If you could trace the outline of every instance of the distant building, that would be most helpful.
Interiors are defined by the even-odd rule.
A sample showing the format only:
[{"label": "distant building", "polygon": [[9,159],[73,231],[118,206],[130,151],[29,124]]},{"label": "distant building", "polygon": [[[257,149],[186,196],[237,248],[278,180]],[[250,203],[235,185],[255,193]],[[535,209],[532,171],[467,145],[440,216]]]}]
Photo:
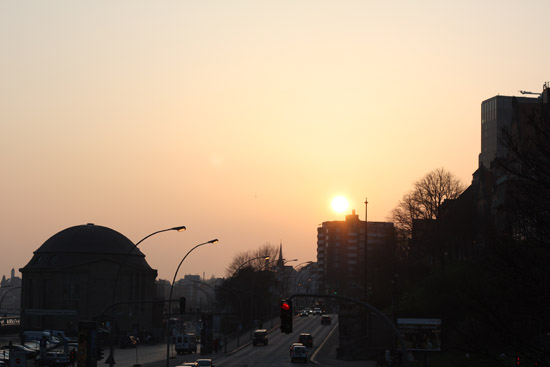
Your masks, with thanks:
[{"label": "distant building", "polygon": [[21,294],[21,278],[15,276],[15,272],[12,267],[10,278],[6,278],[4,274],[0,283],[0,308],[4,316],[5,315],[19,315],[20,300]]},{"label": "distant building", "polygon": [[[324,222],[317,228],[317,267],[319,275],[319,288],[322,293],[332,293],[363,298],[365,294],[365,279],[367,279],[369,293],[372,293],[374,282],[377,276],[375,269],[376,265],[373,259],[382,248],[393,251],[395,231],[393,223],[387,222],[367,222],[360,220],[354,209],[351,215],[347,215],[345,221],[330,221]],[[367,239],[367,254],[365,254],[365,239]],[[365,258],[369,259],[366,265]]]},{"label": "distant building", "polygon": [[[35,251],[34,255],[27,265],[19,270],[22,275],[21,322],[22,330],[36,330],[53,329],[64,330],[69,334],[76,335],[79,320],[94,320],[102,316],[107,325],[112,324],[110,305],[111,307],[113,294],[115,303],[121,303],[115,307],[116,322],[114,330],[122,335],[129,331],[136,332],[151,332],[162,337],[162,315],[153,321],[153,306],[151,302],[155,297],[155,279],[158,273],[148,265],[142,252],[126,237],[120,233],[109,228],[92,224],[86,224],[68,228],[54,235]],[[114,291],[116,274],[120,274]],[[156,310],[163,311],[162,306]]]},{"label": "distant building", "polygon": [[10,278],[6,278],[5,274],[4,276],[3,274],[2,279],[0,282],[0,286],[3,287],[16,287],[21,285],[21,278],[16,276],[14,268],[12,268],[10,274]]},{"label": "distant building", "polygon": [[[395,229],[392,222],[372,222],[360,220],[353,210],[351,215],[347,215],[344,221],[335,221],[323,222],[317,229],[317,263],[320,293],[339,295],[367,301],[372,304],[381,308],[391,305],[391,294],[395,263]],[[341,303],[339,307],[339,354],[341,359],[368,359],[379,346],[381,341],[370,336],[374,334],[374,327],[380,324],[380,318],[370,313],[366,309],[355,304]],[[384,347],[391,346],[391,337],[389,342],[384,338]]]}]

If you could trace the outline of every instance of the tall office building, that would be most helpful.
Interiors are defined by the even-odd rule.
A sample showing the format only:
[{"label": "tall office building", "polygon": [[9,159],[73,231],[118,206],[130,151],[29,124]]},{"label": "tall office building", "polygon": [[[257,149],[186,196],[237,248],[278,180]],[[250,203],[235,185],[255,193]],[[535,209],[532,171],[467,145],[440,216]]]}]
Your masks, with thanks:
[{"label": "tall office building", "polygon": [[[319,290],[324,293],[335,293],[355,297],[363,297],[365,293],[365,280],[368,285],[368,289],[372,291],[372,284],[377,275],[372,262],[382,246],[388,248],[393,245],[394,231],[393,223],[385,222],[363,222],[353,210],[351,215],[347,215],[344,221],[330,221],[324,222],[317,228],[317,255],[319,278]],[[367,246],[365,255],[365,233],[367,233]],[[365,259],[368,259],[366,270]]]},{"label": "tall office building", "polygon": [[511,127],[512,122],[514,118],[514,112],[513,103],[526,104],[540,103],[540,98],[502,96],[498,95],[483,101],[481,105],[481,152],[479,156],[479,166],[483,166],[488,169],[491,169],[491,163],[496,158],[502,158],[506,157],[507,152],[506,148],[502,142],[504,136],[503,129],[507,129]]}]

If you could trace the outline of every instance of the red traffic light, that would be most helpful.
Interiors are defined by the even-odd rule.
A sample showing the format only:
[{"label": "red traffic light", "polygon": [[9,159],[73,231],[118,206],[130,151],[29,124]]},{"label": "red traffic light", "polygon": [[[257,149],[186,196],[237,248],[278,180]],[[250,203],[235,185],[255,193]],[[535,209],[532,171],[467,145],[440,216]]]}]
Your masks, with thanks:
[{"label": "red traffic light", "polygon": [[286,311],[290,310],[290,307],[288,303],[284,302],[282,303],[281,304],[281,309]]}]

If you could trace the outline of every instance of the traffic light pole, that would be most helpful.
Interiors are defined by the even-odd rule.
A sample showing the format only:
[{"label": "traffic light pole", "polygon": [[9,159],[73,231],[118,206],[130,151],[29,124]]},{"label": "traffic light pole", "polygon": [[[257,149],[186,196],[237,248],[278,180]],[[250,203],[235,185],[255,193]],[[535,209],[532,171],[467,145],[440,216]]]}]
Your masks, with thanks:
[{"label": "traffic light pole", "polygon": [[403,356],[402,354],[401,362],[403,367],[408,367],[408,363],[407,352],[406,346],[401,334],[390,319],[384,314],[380,311],[368,303],[361,301],[357,299],[343,296],[336,295],[318,294],[302,294],[294,294],[282,301],[290,301],[294,298],[300,297],[319,298],[328,298],[340,300],[355,303],[365,307],[379,316],[391,327],[398,340],[401,345]]}]

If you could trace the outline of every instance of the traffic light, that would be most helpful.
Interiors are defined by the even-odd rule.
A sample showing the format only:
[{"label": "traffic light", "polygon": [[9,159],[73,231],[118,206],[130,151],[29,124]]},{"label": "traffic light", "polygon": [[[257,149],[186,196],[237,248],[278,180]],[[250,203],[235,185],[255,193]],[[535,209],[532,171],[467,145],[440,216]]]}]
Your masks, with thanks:
[{"label": "traffic light", "polygon": [[96,351],[96,359],[99,361],[103,359],[104,357],[104,352],[103,348],[98,347]]},{"label": "traffic light", "polygon": [[289,334],[293,332],[293,317],[292,304],[290,300],[282,299],[280,306],[280,326],[281,332]]},{"label": "traffic light", "polygon": [[186,298],[184,297],[180,297],[179,302],[180,310],[180,314],[186,313],[185,312],[186,302]]}]

